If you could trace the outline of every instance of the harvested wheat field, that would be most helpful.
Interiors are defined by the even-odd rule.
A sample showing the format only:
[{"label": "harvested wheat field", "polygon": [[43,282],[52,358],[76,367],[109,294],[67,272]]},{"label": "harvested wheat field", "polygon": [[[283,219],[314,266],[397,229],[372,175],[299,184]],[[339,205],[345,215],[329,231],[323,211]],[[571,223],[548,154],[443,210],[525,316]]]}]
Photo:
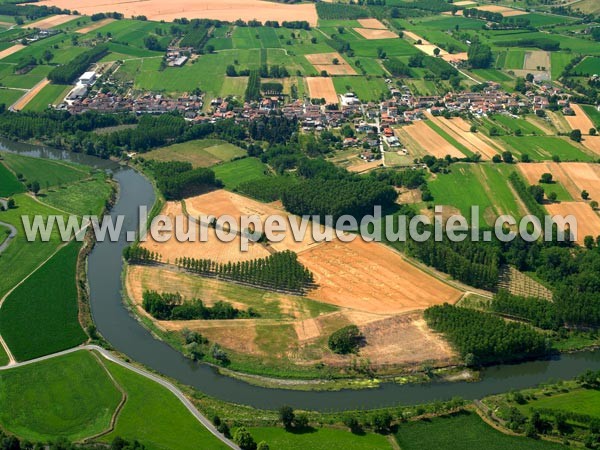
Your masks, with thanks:
[{"label": "harvested wheat field", "polygon": [[[283,22],[289,20],[307,21],[312,26],[316,26],[318,19],[315,5],[311,3],[288,5],[283,3],[255,0],[172,0],[168,2],[161,0],[105,0],[101,2],[94,0],[77,0],[77,12],[88,15],[100,12],[114,11],[122,13],[127,17],[143,14],[150,20],[159,20],[172,21],[177,18],[185,17],[189,19],[198,18],[212,19],[232,22],[240,18],[244,20],[254,19],[264,22],[268,20]],[[55,6],[73,9],[73,0],[42,0],[37,5]]]},{"label": "harvested wheat field", "polygon": [[[320,72],[324,70],[330,75],[356,75],[356,72],[353,67],[349,65],[339,53],[335,52],[328,53],[310,54],[305,55],[306,59],[314,66],[316,70]],[[334,64],[334,59],[337,59],[338,63]]]},{"label": "harvested wheat field", "polygon": [[211,259],[218,262],[243,261],[266,257],[271,253],[260,244],[249,244],[248,252],[240,250],[241,240],[237,235],[232,242],[222,242],[216,235],[216,229],[206,227],[208,240],[204,242],[199,241],[199,231],[202,226],[198,225],[198,231],[195,235],[197,242],[179,242],[175,237],[175,217],[178,217],[184,231],[188,229],[189,219],[183,212],[181,202],[167,202],[160,213],[169,217],[174,225],[172,234],[166,242],[159,242],[152,237],[161,236],[156,226],[151,228],[151,233],[148,234],[147,240],[141,246],[162,256],[162,261],[174,263],[176,258],[185,257],[200,259]]},{"label": "harvested wheat field", "polygon": [[370,162],[367,162],[360,160],[362,162],[355,164],[346,167],[349,172],[360,173],[368,172],[369,171],[381,166],[383,161],[379,160],[375,160]]},{"label": "harvested wheat field", "polygon": [[469,132],[471,125],[462,118],[447,119],[443,117],[436,117],[427,113],[427,117],[446,132],[458,142],[473,152],[479,152],[484,159],[490,159],[498,153],[491,140],[482,134]]},{"label": "harvested wheat field", "polygon": [[359,327],[365,338],[367,345],[360,352],[361,357],[369,359],[371,363],[379,367],[388,365],[409,364],[418,364],[429,359],[449,363],[456,356],[448,343],[438,334],[431,331],[427,326],[420,312],[385,318]]},{"label": "harvested wheat field", "polygon": [[585,113],[585,112],[579,105],[575,104],[571,104],[570,106],[573,110],[575,112],[575,116],[571,116],[567,115],[564,116],[569,125],[573,130],[578,129],[584,134],[588,134],[591,128],[595,128],[594,124]]},{"label": "harvested wheat field", "polygon": [[365,312],[380,314],[395,314],[428,307],[432,305],[447,302],[455,302],[461,296],[459,291],[424,273],[410,264],[392,250],[378,243],[368,243],[357,237],[353,242],[345,243],[336,240],[298,254],[299,261],[313,272],[318,288],[310,293],[311,297],[318,301]]},{"label": "harvested wheat field", "polygon": [[430,42],[418,35],[413,32],[404,30],[403,32],[403,36],[408,38],[416,42],[420,40],[423,45],[430,45]]},{"label": "harvested wheat field", "polygon": [[383,39],[391,39],[398,38],[398,34],[386,29],[378,29],[358,28],[354,28],[354,32],[355,31],[366,39],[370,40]]},{"label": "harvested wheat field", "polygon": [[420,45],[415,45],[416,48],[430,56],[435,56],[435,50],[437,47],[440,51],[439,55],[443,58],[443,57],[449,53],[433,44],[422,44]]},{"label": "harvested wheat field", "polygon": [[379,29],[386,30],[387,28],[382,22],[377,19],[371,18],[367,19],[359,19],[357,20],[360,25],[364,28],[375,29]]},{"label": "harvested wheat field", "polygon": [[591,235],[595,237],[600,235],[600,218],[596,212],[592,209],[588,203],[581,201],[577,201],[575,202],[563,202],[546,205],[546,208],[549,214],[554,215],[563,215],[561,216],[573,215],[577,220],[577,232],[576,241],[579,245],[583,243],[585,236]]},{"label": "harvested wheat field", "polygon": [[24,48],[25,48],[25,46],[21,44],[16,44],[4,50],[0,51],[0,59],[6,58],[7,57],[19,51]]},{"label": "harvested wheat field", "polygon": [[38,95],[41,90],[51,82],[46,78],[38,83],[17,101],[13,104],[12,109],[15,111],[19,111],[25,108],[30,101],[37,95]]},{"label": "harvested wheat field", "polygon": [[479,10],[497,13],[501,13],[505,17],[516,16],[521,15],[528,14],[528,12],[514,9],[502,6],[492,5],[484,5],[476,7]]},{"label": "harvested wheat field", "polygon": [[77,33],[84,34],[94,31],[114,21],[115,19],[110,18],[106,18],[95,22],[93,22],[86,26],[80,29],[76,30]]},{"label": "harvested wheat field", "polygon": [[[262,224],[270,216],[278,215],[297,224],[297,229],[300,229],[300,218],[287,213],[280,204],[267,204],[259,202],[244,196],[223,190],[218,190],[191,198],[185,200],[188,213],[193,217],[197,218],[203,215],[212,215],[216,216],[225,215],[229,215],[233,217],[237,220],[242,216],[246,216],[255,215],[260,217]],[[269,244],[274,250],[279,251],[290,250],[298,253],[321,244],[314,241],[311,234],[311,225],[297,242],[291,232],[285,233],[283,240],[280,242],[272,242]]]},{"label": "harvested wheat field", "polygon": [[320,99],[324,98],[327,104],[338,104],[339,100],[334,86],[333,81],[330,77],[306,77],[305,80],[308,87],[310,98]]},{"label": "harvested wheat field", "polygon": [[[38,21],[26,24],[25,27],[29,28],[48,29],[76,19],[81,16],[75,15],[71,15],[65,14],[63,15],[57,15],[42,19]],[[71,3],[70,8],[74,5]]]},{"label": "harvested wheat field", "polygon": [[549,71],[551,66],[550,53],[546,51],[537,50],[539,51],[529,51],[525,53],[523,69],[528,70]]},{"label": "harvested wheat field", "polygon": [[572,163],[560,163],[561,167],[577,187],[578,191],[574,198],[580,198],[581,191],[586,190],[589,192],[591,199],[600,201],[600,166],[589,163],[580,163],[574,162]]},{"label": "harvested wheat field", "polygon": [[582,143],[587,149],[591,150],[595,154],[600,156],[600,136],[588,136],[590,135],[583,137]]},{"label": "harvested wheat field", "polygon": [[404,131],[409,138],[410,142],[405,142],[412,154],[425,152],[439,158],[443,158],[447,155],[454,157],[462,158],[466,156],[438,134],[423,121],[417,121],[412,124],[402,127],[401,130]]}]

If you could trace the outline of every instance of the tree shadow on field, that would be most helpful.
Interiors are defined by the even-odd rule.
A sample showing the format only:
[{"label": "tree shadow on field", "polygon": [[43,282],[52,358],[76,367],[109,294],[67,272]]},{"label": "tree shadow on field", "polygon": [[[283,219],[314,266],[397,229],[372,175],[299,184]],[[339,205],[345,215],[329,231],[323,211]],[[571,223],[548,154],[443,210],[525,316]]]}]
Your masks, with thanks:
[{"label": "tree shadow on field", "polygon": [[314,433],[318,431],[317,429],[311,426],[308,426],[300,428],[295,427],[287,429],[285,430],[291,434],[300,435]]}]

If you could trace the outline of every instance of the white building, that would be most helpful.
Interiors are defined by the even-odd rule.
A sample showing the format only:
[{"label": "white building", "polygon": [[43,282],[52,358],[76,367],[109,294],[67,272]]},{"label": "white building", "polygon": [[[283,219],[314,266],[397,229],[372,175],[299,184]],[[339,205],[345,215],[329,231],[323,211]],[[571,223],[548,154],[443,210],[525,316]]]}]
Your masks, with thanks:
[{"label": "white building", "polygon": [[96,78],[96,73],[93,71],[88,71],[90,72],[86,72],[79,78],[78,83],[83,85],[87,85],[87,86],[91,85],[95,82]]}]

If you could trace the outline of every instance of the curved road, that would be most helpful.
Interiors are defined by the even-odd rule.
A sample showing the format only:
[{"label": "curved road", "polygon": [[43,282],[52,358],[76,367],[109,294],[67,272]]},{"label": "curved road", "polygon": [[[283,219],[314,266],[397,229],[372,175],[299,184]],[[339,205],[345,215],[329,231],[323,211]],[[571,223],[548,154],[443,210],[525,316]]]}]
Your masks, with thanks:
[{"label": "curved road", "polygon": [[2,253],[9,245],[12,240],[16,237],[17,233],[17,229],[12,225],[11,224],[0,221],[0,225],[6,227],[10,230],[10,234],[8,236],[0,246],[0,253]]},{"label": "curved road", "polygon": [[174,385],[170,382],[158,376],[137,367],[124,361],[108,351],[96,345],[83,345],[77,347],[23,362],[20,362],[7,366],[0,367],[0,371],[10,370],[16,368],[26,366],[72,353],[85,350],[98,352],[104,358],[138,374],[159,384],[174,394],[186,408],[207,430],[228,447],[235,450],[241,450],[239,446],[223,436],[206,417],[201,414],[182,392]]}]

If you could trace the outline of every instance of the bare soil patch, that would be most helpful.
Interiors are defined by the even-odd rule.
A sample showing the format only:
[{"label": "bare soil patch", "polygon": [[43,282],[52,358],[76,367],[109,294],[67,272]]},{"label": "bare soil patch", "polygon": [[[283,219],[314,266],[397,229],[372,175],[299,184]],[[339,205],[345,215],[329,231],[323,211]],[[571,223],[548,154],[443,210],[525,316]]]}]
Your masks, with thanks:
[{"label": "bare soil patch", "polygon": [[539,51],[529,51],[525,53],[524,63],[523,68],[525,70],[535,70],[546,71],[550,70],[551,64],[550,53],[546,51],[537,50]]},{"label": "bare soil patch", "polygon": [[107,18],[105,19],[90,23],[89,25],[82,28],[78,30],[76,30],[77,33],[84,34],[94,31],[116,20],[111,18]]},{"label": "bare soil patch", "polygon": [[371,18],[367,19],[359,19],[357,20],[360,25],[364,28],[375,29],[379,29],[386,30],[387,28],[382,22],[377,19]]},{"label": "bare soil patch", "polygon": [[24,48],[25,48],[25,46],[21,44],[16,44],[2,51],[0,51],[0,59],[6,58],[7,57],[19,51]]},{"label": "bare soil patch", "polygon": [[584,146],[593,152],[597,155],[600,155],[600,136],[588,136],[590,135],[583,137],[582,143]]},{"label": "bare soil patch", "polygon": [[455,62],[456,63],[462,61],[466,61],[468,60],[468,56],[467,52],[462,52],[453,54],[448,53],[444,53],[441,57],[446,61],[451,63]]},{"label": "bare soil patch", "polygon": [[409,135],[411,141],[410,143],[412,147],[417,146],[421,148],[427,153],[439,158],[443,158],[447,155],[460,158],[466,156],[438,134],[423,121],[417,121],[410,125],[401,128]]},{"label": "bare soil patch", "polygon": [[590,194],[591,199],[600,201],[600,167],[597,165],[589,163],[580,163],[574,162],[572,163],[561,163],[560,165],[562,168],[578,188],[578,192],[572,197],[576,198],[580,198],[580,194],[582,190],[587,190]]},{"label": "bare soil patch", "polygon": [[416,48],[430,56],[435,56],[435,48],[439,48],[440,52],[439,54],[442,58],[448,54],[446,51],[433,44],[420,44],[422,45],[417,45],[415,46]]},{"label": "bare soil patch", "polygon": [[358,173],[363,173],[374,169],[381,166],[383,161],[379,160],[373,160],[375,161],[367,162],[363,162],[356,164],[351,165],[347,167],[347,170],[351,172]]},{"label": "bare soil patch", "polygon": [[[141,245],[145,248],[162,256],[162,261],[173,263],[176,258],[187,257],[198,259],[211,259],[218,262],[243,261],[266,257],[270,254],[268,250],[260,244],[250,244],[247,252],[241,250],[241,240],[238,235],[232,242],[223,242],[217,238],[215,228],[207,228],[208,241],[200,242],[196,233],[196,242],[180,242],[174,237],[176,233],[172,232],[170,238],[165,242],[158,242],[152,238],[152,234],[148,232],[148,240]],[[177,216],[181,222],[184,230],[188,230],[189,221],[184,213],[180,202],[166,202],[161,214],[169,216],[174,224]],[[153,228],[157,233],[159,224]]]},{"label": "bare soil patch", "polygon": [[30,90],[16,102],[13,106],[13,110],[18,111],[24,109],[31,100],[37,95],[38,95],[41,90],[51,82],[47,79],[44,79]]},{"label": "bare soil patch", "polygon": [[329,77],[306,77],[305,80],[307,84],[309,92],[310,97],[319,99],[324,98],[327,104],[338,104],[339,102],[338,98],[332,79]]},{"label": "bare soil patch", "polygon": [[[150,20],[159,20],[172,21],[177,18],[185,17],[189,19],[196,18],[205,18],[232,22],[238,19],[248,20],[255,19],[264,22],[268,20],[275,20],[281,22],[289,20],[308,21],[311,26],[316,26],[318,19],[315,5],[311,3],[288,5],[284,3],[255,0],[172,0],[168,2],[161,0],[105,0],[101,2],[94,0],[78,0],[76,7],[80,13],[88,15],[99,12],[115,11],[122,13],[127,17],[143,14]],[[55,6],[63,8],[74,8],[73,0],[42,0],[38,5]]]},{"label": "bare soil patch", "polygon": [[362,358],[367,358],[377,366],[382,366],[404,364],[417,364],[429,360],[445,361],[449,363],[456,355],[448,344],[440,335],[433,332],[428,328],[420,312],[419,313],[400,315],[376,321],[360,327],[361,331],[365,337],[367,345],[359,351]]},{"label": "bare soil patch", "polygon": [[420,40],[423,45],[428,45],[431,43],[430,42],[413,32],[409,31],[403,30],[403,36],[408,38],[416,42]]},{"label": "bare soil patch", "polygon": [[395,314],[428,307],[432,305],[456,301],[460,296],[460,292],[414,267],[398,254],[381,244],[365,242],[358,237],[353,242],[345,243],[336,240],[300,254],[298,259],[314,273],[318,288],[309,295],[316,300],[351,309],[378,314]]},{"label": "bare soil patch", "polygon": [[564,116],[569,125],[573,130],[578,129],[584,134],[588,134],[591,128],[595,128],[594,124],[585,113],[581,106],[576,104],[571,104],[570,108],[571,107],[575,113],[575,116],[570,116],[566,115]]},{"label": "bare soil patch", "polygon": [[386,29],[380,29],[358,28],[354,28],[354,32],[355,31],[366,39],[370,40],[383,39],[398,39],[398,34]]},{"label": "bare soil patch", "polygon": [[595,237],[600,234],[600,218],[596,212],[592,210],[589,204],[583,201],[577,201],[575,202],[563,202],[546,205],[546,208],[550,214],[555,215],[564,215],[562,216],[573,215],[577,220],[577,232],[576,241],[579,245],[583,243],[585,236],[591,235]]},{"label": "bare soil patch", "polygon": [[[306,59],[313,65],[318,72],[325,70],[329,75],[356,75],[356,72],[353,67],[349,65],[343,57],[337,52],[328,53],[310,54],[305,55]],[[333,63],[334,58],[339,62],[336,64]]]},{"label": "bare soil patch", "polygon": [[[26,28],[33,28],[46,29],[51,28],[76,19],[81,16],[75,15],[66,15],[57,15],[53,16],[34,22],[25,25]],[[73,4],[71,3],[70,7],[73,7]]]},{"label": "bare soil patch", "polygon": [[505,17],[522,15],[529,14],[525,11],[518,10],[502,6],[492,5],[477,6],[478,10],[500,13]]}]

